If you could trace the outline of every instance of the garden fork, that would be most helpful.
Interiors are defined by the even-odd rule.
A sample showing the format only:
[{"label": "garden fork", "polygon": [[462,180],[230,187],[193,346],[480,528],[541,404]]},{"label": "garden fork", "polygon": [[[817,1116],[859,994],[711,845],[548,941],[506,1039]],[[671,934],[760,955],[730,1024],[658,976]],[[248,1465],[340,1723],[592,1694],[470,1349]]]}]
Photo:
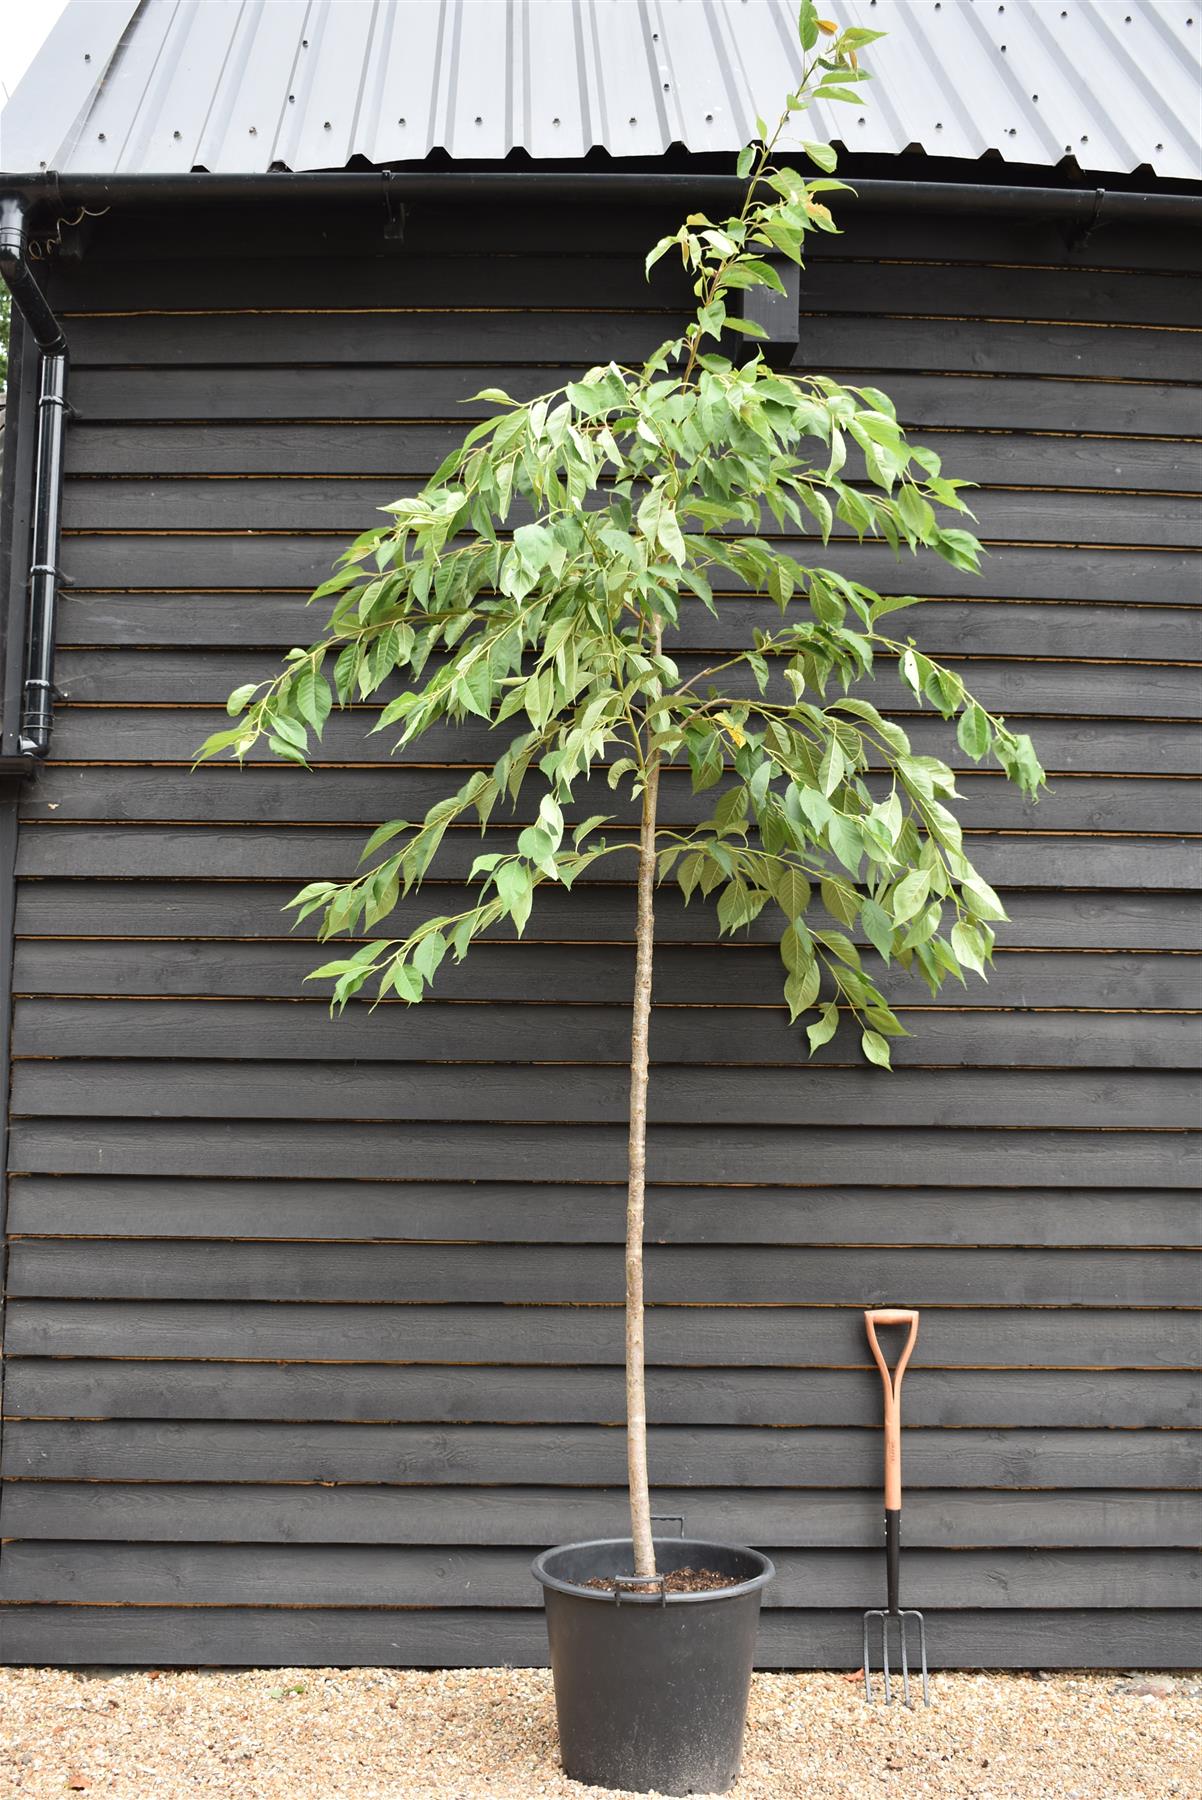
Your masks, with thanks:
[{"label": "garden fork", "polygon": [[[866,1702],[873,1703],[870,1655],[870,1620],[881,1619],[884,1700],[887,1705],[892,1701],[889,1643],[890,1623],[896,1619],[905,1705],[911,1706],[906,1620],[917,1620],[920,1650],[923,1703],[930,1705],[924,1617],[919,1611],[899,1607],[899,1571],[901,1498],[900,1392],[904,1373],[916,1341],[919,1319],[917,1310],[866,1310],[865,1323],[870,1348],[880,1373],[884,1390],[884,1481],[887,1608],[866,1610],[863,1616],[863,1670]],[[877,1340],[876,1326],[909,1325],[907,1340],[892,1375]]]}]

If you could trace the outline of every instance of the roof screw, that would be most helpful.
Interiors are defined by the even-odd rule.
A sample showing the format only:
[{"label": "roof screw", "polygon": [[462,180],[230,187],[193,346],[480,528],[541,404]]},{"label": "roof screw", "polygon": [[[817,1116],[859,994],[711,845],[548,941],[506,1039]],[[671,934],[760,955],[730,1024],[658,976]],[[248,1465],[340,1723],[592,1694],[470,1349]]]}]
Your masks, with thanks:
[{"label": "roof screw", "polygon": [[552,119],[552,123],[554,127],[560,127],[560,120],[557,116]]},{"label": "roof screw", "polygon": [[705,122],[708,124],[713,122],[714,115],[711,113],[707,113],[705,116]]},{"label": "roof screw", "polygon": [[403,127],[407,125],[407,121],[405,117],[400,117],[397,124]]},{"label": "roof screw", "polygon": [[98,141],[102,142],[106,142],[106,135],[103,131],[98,134]]},{"label": "roof screw", "polygon": [[637,124],[637,119],[634,115],[629,118],[629,125],[633,126]]},{"label": "roof screw", "polygon": [[666,82],[663,85],[663,91],[670,91],[670,83]]},{"label": "roof screw", "polygon": [[1089,139],[1087,134],[1083,134],[1080,141],[1083,143],[1088,143]]},{"label": "roof screw", "polygon": [[288,104],[295,104],[295,94],[288,94]]},{"label": "roof screw", "polygon": [[482,116],[476,115],[474,121],[475,125],[479,127],[482,123]]},{"label": "roof screw", "polygon": [[180,141],[182,135],[180,131],[176,130],[177,131],[173,131],[173,141]]},{"label": "roof screw", "polygon": [[1031,97],[1034,102],[1038,102],[1039,96],[1036,92]]},{"label": "roof screw", "polygon": [[248,135],[257,135],[257,128],[252,125],[252,126],[248,128]]},{"label": "roof screw", "polygon": [[84,53],[84,59],[85,63],[90,63],[91,59],[90,53]]}]

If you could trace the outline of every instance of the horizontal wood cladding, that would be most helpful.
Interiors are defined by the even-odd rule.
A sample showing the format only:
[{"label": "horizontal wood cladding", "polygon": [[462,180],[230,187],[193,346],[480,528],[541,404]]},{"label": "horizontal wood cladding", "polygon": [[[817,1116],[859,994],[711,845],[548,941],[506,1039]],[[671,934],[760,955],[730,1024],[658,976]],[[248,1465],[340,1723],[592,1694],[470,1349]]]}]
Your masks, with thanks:
[{"label": "horizontal wood cladding", "polygon": [[[346,878],[355,872],[364,837],[363,826],[293,827],[246,819],[220,827],[202,823],[146,825],[107,823],[62,824],[47,810],[41,820],[25,819],[18,843],[18,873],[23,876],[103,877],[109,879],[163,878],[309,881],[316,878]],[[1000,888],[1020,876],[1024,889],[1198,891],[1198,847],[1191,837],[1056,833],[1048,814],[1039,831],[1021,835],[1021,857],[1015,856],[1015,833],[1001,832],[972,834],[972,859],[982,874]],[[446,880],[465,880],[476,855],[514,842],[514,830],[490,832],[483,837],[469,829],[447,833],[436,872]],[[287,992],[294,998],[302,991],[293,985]]]},{"label": "horizontal wood cladding", "polygon": [[[183,1589],[196,1605],[371,1606],[401,1598],[412,1607],[463,1606],[486,1594],[492,1607],[539,1607],[542,1598],[529,1566],[537,1547],[419,1548],[384,1546],[165,1545],[121,1544],[84,1548],[72,1541],[14,1545],[5,1560],[0,1599],[21,1604],[172,1604]],[[1120,1552],[1031,1549],[944,1552],[907,1547],[907,1582],[929,1608],[1029,1607],[1043,1603],[1053,1587],[1064,1606],[1126,1606],[1135,1591],[1150,1605],[1168,1610],[1197,1606],[1200,1571],[1197,1557],[1187,1550],[1145,1550],[1136,1572],[1132,1558]],[[766,1609],[821,1607],[860,1609],[880,1600],[880,1557],[877,1548],[804,1550],[769,1545],[777,1576],[763,1597]]]},{"label": "horizontal wood cladding", "polygon": [[[1040,659],[1031,654],[959,652],[944,648],[940,653],[987,705],[1004,705],[1012,713],[1056,719],[1077,714],[1116,718],[1193,720],[1202,690],[1202,672],[1194,658],[1136,659],[1109,654],[1100,633],[1077,638],[1076,654]],[[152,651],[104,649],[64,652],[61,674],[69,701],[94,704],[223,705],[232,685],[262,677],[268,651],[251,649],[203,654],[173,648]],[[883,656],[877,671],[878,689],[891,712],[922,722],[920,729],[941,731],[943,745],[954,739],[954,730],[924,714],[898,676],[893,659]],[[727,644],[719,642],[704,650],[673,649],[682,678],[697,676]],[[358,724],[364,740],[377,721],[380,707],[397,689],[385,684],[378,706],[349,708],[346,718]],[[448,754],[455,739],[442,738],[442,757],[422,755],[421,761],[471,762],[470,754]],[[236,771],[233,764],[215,764],[197,772],[202,783]],[[490,762],[513,732],[490,740]],[[64,779],[50,768],[42,780]],[[1033,611],[1029,634],[1038,625],[1039,613]],[[467,736],[462,744],[481,743],[480,737]],[[394,780],[408,778],[393,768]],[[742,686],[732,678],[732,693]]]},{"label": "horizontal wood cladding", "polygon": [[[215,1360],[489,1364],[621,1365],[623,1340],[621,1306],[409,1305],[178,1301],[16,1300],[10,1304],[7,1343],[10,1356],[119,1357]],[[1197,1317],[1188,1309],[990,1306],[931,1308],[923,1319],[924,1366],[941,1368],[1186,1370],[1196,1366]],[[648,1358],[652,1365],[740,1367],[868,1366],[861,1305],[834,1306],[652,1306],[648,1323]],[[842,1479],[842,1469],[831,1468],[825,1484]],[[566,1483],[567,1465],[555,1477]]]},{"label": "horizontal wood cladding", "polygon": [[[304,594],[119,594],[62,594],[59,631],[69,683],[88,682],[84,701],[128,704],[156,664],[144,661],[146,651],[185,644],[197,659],[198,688],[223,673],[204,653],[243,646],[288,649],[295,636]],[[1087,653],[1096,661],[1191,662],[1202,660],[1202,618],[1196,608],[1130,604],[1095,607],[1085,603],[979,601],[970,599],[925,601],[906,611],[905,629],[947,655],[1030,656],[1035,631],[1042,655],[1073,661]],[[779,616],[771,605],[730,593],[715,620],[702,608],[686,609],[681,623],[691,649],[737,648],[757,625],[769,630]],[[360,739],[364,722],[374,722],[372,706],[356,704],[327,722],[327,732],[348,731]],[[914,719],[914,730],[944,730],[943,721]],[[75,655],[76,647],[110,652],[100,660]],[[159,691],[148,697],[143,686],[141,699],[157,706],[165,696]],[[160,667],[169,675],[176,664],[170,657]],[[185,702],[190,709],[199,703],[190,693]],[[134,685],[134,694],[121,691],[126,681]]]},{"label": "horizontal wood cladding", "polygon": [[[172,1607],[14,1606],[5,1611],[4,1657],[14,1662],[218,1665],[480,1667],[546,1664],[546,1628],[538,1612],[468,1606],[418,1610],[378,1605],[367,1608],[190,1607],[179,1601]],[[986,1654],[990,1668],[1080,1667],[1084,1645],[1095,1667],[1190,1668],[1196,1658],[1196,1620],[1186,1612],[1123,1608],[929,1613],[932,1667],[979,1665]],[[757,1639],[757,1665],[764,1668],[859,1668],[860,1613],[808,1609],[767,1611]]]},{"label": "horizontal wood cladding", "polygon": [[[365,837],[383,817],[422,818],[429,807],[468,778],[465,771],[452,780],[444,769],[331,769],[317,785],[303,768],[273,765],[243,769],[215,762],[200,769],[58,765],[46,771],[25,804],[29,818],[66,822],[80,819],[188,821],[261,819],[265,821],[363,825]],[[959,814],[965,830],[1040,828],[1055,805],[1057,829],[1198,836],[1202,818],[1202,782],[1192,778],[1070,777],[1052,794],[1028,799],[998,771],[965,772]],[[664,775],[661,815],[666,825],[695,825],[712,816],[717,794],[693,794],[686,767]],[[575,785],[572,803],[563,807],[565,821],[576,825],[605,805],[618,824],[633,827],[638,812],[623,797],[616,800],[601,772]],[[529,783],[511,816],[518,827],[534,821],[540,792]],[[1166,681],[1150,704],[1182,710],[1193,703]],[[983,705],[1000,704],[984,678],[974,683]],[[497,821],[510,823],[503,810]]]},{"label": "horizontal wood cladding", "polygon": [[[86,1114],[94,1117],[225,1120],[519,1122],[624,1124],[627,1118],[629,1072],[621,1067],[517,1066],[460,1062],[461,1080],[449,1083],[445,1064],[373,1062],[339,1066],[294,1062],[166,1062],[155,1060],[48,1059],[17,1064],[10,1102],[14,1119]],[[935,1069],[899,1070],[885,1090],[871,1068],[854,1063],[817,1069],[803,1082],[793,1068],[760,1069],[754,1081],[733,1082],[728,1069],[661,1063],[649,1102],[649,1124],[710,1127],[853,1125],[905,1129],[927,1126],[1054,1126],[1072,1129],[1185,1130],[1196,1122],[1197,1082],[1194,1072],[1128,1069],[1118,1073],[1063,1069],[1051,1080],[1046,1071]]]},{"label": "horizontal wood cladding", "polygon": [[[250,244],[258,258],[294,255],[314,245],[347,257],[393,259],[405,253],[462,255],[468,241],[480,257],[546,252],[551,237],[561,251],[594,256],[627,253],[680,225],[679,203],[656,197],[649,187],[645,196],[590,194],[588,208],[531,198],[522,205],[498,208],[490,198],[448,206],[428,198],[407,203],[405,239],[381,242],[379,197],[367,196],[314,216],[305,206],[240,209],[226,202],[201,214],[181,215],[178,208],[148,207],[106,215],[105,226],[89,238],[88,253],[98,263],[144,256],[151,241],[157,258],[190,261],[196,257],[196,218],[203,224],[206,256],[244,262]],[[947,217],[917,212],[884,211],[859,202],[842,220],[842,236],[812,236],[807,247],[811,262],[954,262],[980,266],[1036,266],[1084,272],[1202,273],[1202,253],[1187,233],[1168,233],[1112,220],[1086,238],[1074,239],[1057,220],[967,214],[957,217],[950,236]],[[63,265],[62,280],[70,280],[70,265]]]},{"label": "horizontal wood cladding", "polygon": [[[300,532],[329,533],[343,542],[379,521],[377,514],[398,498],[418,490],[419,480],[309,477],[303,480],[249,476],[162,480],[145,477],[70,482],[64,499],[64,531],[76,538],[92,533]],[[984,543],[1168,546],[1196,552],[1201,545],[1197,503],[1174,495],[994,490],[974,493],[972,511]],[[836,561],[844,544],[855,542],[851,530],[837,525],[831,540]],[[514,525],[523,523],[527,508],[515,508]]]},{"label": "horizontal wood cladding", "polygon": [[[666,258],[646,280],[641,258],[629,249],[598,256],[543,245],[520,254],[401,254],[359,260],[351,287],[345,266],[303,256],[245,259],[232,282],[230,267],[218,259],[172,264],[164,260],[90,261],[74,286],[65,270],[52,291],[65,316],[82,315],[259,311],[336,313],[487,310],[692,310],[690,281],[677,264]],[[1105,333],[1121,327],[1175,329],[1196,337],[1198,281],[1193,275],[1129,270],[1007,268],[945,263],[937,283],[922,262],[895,263],[869,305],[864,263],[830,254],[816,256],[801,276],[801,313],[828,313],[857,318],[885,310],[901,318],[1093,324]]]},{"label": "horizontal wood cladding", "polygon": [[[8,1290],[14,1296],[346,1301],[424,1303],[614,1304],[622,1295],[621,1247],[612,1245],[268,1244],[142,1239],[106,1244],[91,1238],[72,1242],[18,1241],[11,1249]],[[889,1252],[889,1281],[923,1304],[1190,1304],[1197,1294],[1198,1263],[1180,1250],[966,1249],[896,1247]],[[650,1246],[647,1250],[647,1296],[652,1304],[821,1304],[853,1301],[862,1289],[865,1302],[881,1304],[888,1294],[883,1281],[866,1278],[861,1249],[774,1246],[769,1256],[758,1246]]]},{"label": "horizontal wood cladding", "polygon": [[[638,359],[676,328],[686,293],[666,265],[645,285],[640,252],[675,221],[604,206],[587,220],[530,207],[450,216],[414,206],[402,249],[368,255],[357,215],[322,223],[339,260],[301,257],[284,221],[212,216],[203,259],[169,216],[153,239],[106,215],[81,261],[53,274],[73,350],[54,761],[25,795],[18,864],[0,1605],[9,1660],[462,1664],[545,1659],[529,1556],[548,1541],[621,1532],[623,1081],[632,968],[630,864],[571,895],[541,894],[523,944],[502,934],[441,974],[435,1003],[331,1016],[305,977],[316,950],[280,909],[300,881],[351,873],[368,827],[422,809],[501,746],[482,726],[437,730],[399,767],[370,705],[331,719],[317,772],[189,767],[229,693],[321,626],[303,602],[352,531],[436,466],[492,384],[528,397],[606,358]],[[880,694],[923,752],[957,765],[972,855],[1010,911],[990,981],[939,999],[901,981],[896,1076],[861,1069],[838,1038],[810,1066],[763,925],[720,945],[705,909],[660,896],[648,1199],[649,1407],[657,1507],[702,1533],[764,1545],[781,1569],[760,1641],[766,1667],[858,1661],[859,1609],[879,1597],[879,1384],[862,1335],[865,1303],[921,1305],[919,1358],[907,1382],[907,1537],[937,1663],[1154,1666],[1196,1662],[1199,1435],[1196,1101],[1199,1034],[1199,429],[1197,248],[1167,233],[1111,228],[1074,249],[1051,226],[856,217],[806,270],[797,363],[892,392],[904,424],[966,479],[989,553],[981,580],[840,538],[818,558],[889,592],[928,596],[895,621],[1034,737],[1054,780],[1036,809],[968,760],[883,664]],[[673,647],[687,673],[774,620],[775,608],[732,592],[716,621],[692,608]],[[452,909],[477,853],[509,845],[526,812],[446,837],[429,905]],[[664,811],[684,821],[710,809],[669,776]]]},{"label": "horizontal wood cladding", "polygon": [[[573,1486],[615,1485],[625,1478],[625,1434],[621,1426],[341,1424],[331,1423],[106,1420],[62,1421],[37,1419],[9,1422],[5,1434],[3,1473],[6,1478],[241,1481],[381,1481],[399,1484],[436,1482],[467,1488],[483,1483],[547,1483],[568,1472]],[[1147,1490],[1194,1487],[1200,1475],[1197,1431],[915,1429],[907,1429],[906,1480],[912,1486],[1054,1489],[1094,1486],[1103,1467],[1116,1486]],[[867,1488],[879,1478],[881,1451],[878,1428],[682,1426],[651,1426],[648,1441],[658,1480],[672,1485],[756,1487],[808,1482]]]},{"label": "horizontal wood cladding", "polygon": [[[367,482],[369,495],[379,479],[430,475],[460,440],[464,428],[452,383],[457,372],[448,372],[445,406],[455,423],[285,425],[280,421],[229,425],[76,423],[70,438],[66,465],[68,477],[93,477],[90,488],[79,487],[74,504],[85,513],[132,477],[150,478],[145,500],[161,504],[167,491],[152,484],[170,476],[196,492],[196,476],[257,476]],[[1035,433],[998,435],[940,430],[932,446],[968,475],[984,467],[991,486],[1023,489],[1128,490],[1145,496],[1159,493],[1196,493],[1202,484],[1202,444],[1162,438],[1080,437],[1065,446],[1060,438]],[[472,409],[488,416],[488,404]],[[545,374],[534,391],[545,390]],[[910,431],[927,435],[919,423]]]},{"label": "horizontal wood cladding", "polygon": [[[13,1238],[188,1238],[192,1239],[446,1242],[552,1244],[624,1242],[623,1189],[576,1184],[338,1180],[238,1180],[15,1176],[10,1186],[10,1227]],[[1193,1194],[1164,1190],[1102,1192],[1082,1187],[1023,1193],[1009,1188],[927,1189],[799,1186],[740,1188],[737,1208],[723,1187],[655,1186],[647,1192],[647,1236],[652,1244],[946,1245],[1202,1247],[1202,1213]]]},{"label": "horizontal wood cladding", "polygon": [[[488,366],[523,361],[541,366],[585,368],[611,359],[628,364],[648,356],[684,322],[682,313],[666,310],[576,312],[474,309],[457,312],[321,310],[306,312],[251,310],[223,313],[68,316],[73,357],[82,365],[222,366],[453,363]],[[819,346],[824,369],[929,372],[973,376],[984,369],[1005,376],[1146,383],[1154,387],[1197,381],[1197,330],[869,315],[853,319],[819,312],[803,314],[806,347],[797,357],[803,368]]]},{"label": "horizontal wood cladding", "polygon": [[[6,1492],[6,1523],[24,1540],[76,1538],[85,1541],[359,1544],[540,1545],[565,1534],[578,1539],[619,1535],[624,1527],[622,1491],[528,1486],[482,1488],[462,1507],[458,1490],[446,1487],[135,1483],[92,1485],[40,1481],[11,1483]],[[905,1502],[907,1545],[934,1549],[1026,1547],[1034,1540],[1046,1548],[1189,1549],[1202,1531],[1202,1505],[1196,1495],[1105,1490],[1014,1494],[988,1490],[914,1489]],[[806,1548],[876,1548],[880,1537],[880,1502],[876,1492],[814,1488],[740,1489],[659,1487],[656,1500],[668,1513],[685,1515],[690,1531],[727,1541],[743,1537],[759,1543]]]},{"label": "horizontal wood cladding", "polygon": [[[24,937],[237,938],[316,938],[318,923],[311,918],[290,929],[292,914],[284,910],[296,887],[285,883],[161,882],[148,878],[139,882],[94,882],[47,879],[23,884],[18,902],[17,929]],[[1003,883],[1009,917],[1005,938],[1013,948],[1110,948],[1119,942],[1131,949],[1202,950],[1202,920],[1192,896],[1145,892],[1067,893],[1011,889]],[[596,941],[633,942],[635,894],[629,885],[579,882],[570,893],[544,887],[523,937],[525,942],[556,942],[572,937]],[[707,914],[698,903],[687,907],[678,891],[665,891],[656,905],[656,934],[662,943],[708,942],[712,935]],[[412,929],[433,905],[449,913],[459,911],[471,890],[464,885],[433,883],[397,906],[394,928]],[[771,921],[761,916],[747,929],[746,942],[771,942]],[[427,1012],[408,1012],[409,1029],[420,1033]],[[497,928],[490,935],[508,938],[513,930]]]},{"label": "horizontal wood cladding", "polygon": [[[7,1376],[9,1413],[56,1420],[76,1417],[212,1419],[317,1420],[386,1423],[458,1416],[513,1423],[569,1423],[621,1415],[623,1375],[621,1369],[485,1368],[294,1365],[14,1359]],[[1070,1381],[1062,1371],[926,1371],[907,1416],[910,1426],[972,1427],[1061,1426],[1196,1428],[1202,1423],[1202,1399],[1189,1372],[1084,1373]],[[648,1417],[652,1423],[791,1426],[876,1425],[880,1395],[867,1371],[652,1369],[648,1375]]]},{"label": "horizontal wood cladding", "polygon": [[[306,592],[325,579],[350,532],[379,522],[366,504],[344,529],[307,534],[285,529],[255,532],[250,526],[230,526],[223,532],[162,532],[148,522],[144,532],[65,532],[62,544],[62,565],[74,588],[165,590],[227,589],[252,594],[265,589]],[[1044,542],[994,545],[971,587],[979,599],[1048,600],[1189,605],[1196,603],[1198,572],[1195,556],[1130,541],[1118,532],[1109,546],[1073,541],[1074,555],[1049,555],[1058,546]],[[891,594],[908,593],[915,584],[910,566],[898,563],[886,546],[869,542],[862,546],[837,545],[834,560],[845,576]],[[930,562],[922,568],[921,584],[928,597],[960,597],[969,579],[943,562]],[[312,615],[299,615],[300,636],[312,635]]]},{"label": "horizontal wood cladding", "polygon": [[[523,1179],[535,1158],[541,1173],[553,1181],[620,1179],[625,1169],[625,1129],[619,1124],[459,1124],[452,1132],[442,1122],[345,1124],[307,1121],[198,1121],[182,1129],[178,1121],[144,1116],[112,1120],[80,1118],[15,1119],[10,1144],[11,1167],[18,1171],[147,1175],[266,1176],[291,1169],[298,1175],[338,1177],[352,1153],[363,1176],[386,1177],[400,1164],[414,1179],[455,1179],[469,1166],[485,1179]],[[656,1125],[649,1130],[648,1179],[760,1184],[788,1181],[802,1171],[813,1181],[837,1182],[853,1157],[856,1175],[871,1183],[969,1185],[973,1170],[995,1180],[1002,1171],[1019,1187],[1087,1181],[1102,1187],[1195,1187],[1198,1161],[1191,1132],[1153,1130],[888,1128],[857,1123],[841,1128]],[[870,1276],[874,1289],[889,1273]]]},{"label": "horizontal wood cladding", "polygon": [[[332,1019],[326,1001],[260,1000],[194,1002],[191,998],[112,1000],[41,996],[17,1001],[14,1054],[23,1058],[59,1057],[258,1058],[325,1063],[356,1055],[400,1065],[424,1062],[460,1065],[468,1048],[474,1061],[513,1064],[582,1063],[623,1065],[631,1025],[627,1008],[487,1002],[426,1003],[418,1014],[395,1007],[370,1013],[361,1006]],[[916,1032],[893,1043],[894,1067],[968,1065],[1056,1069],[1071,1061],[1101,1069],[1196,1069],[1202,1056],[1197,1017],[1187,1012],[1146,1014],[1107,1010],[1009,1011],[988,1006],[922,1013]],[[784,1008],[653,1007],[650,1054],[654,1063],[799,1069],[812,1063],[801,1027],[789,1028]],[[849,1065],[847,1045],[832,1040],[813,1060],[813,1066]]]},{"label": "horizontal wood cladding", "polygon": [[[83,469],[91,436],[86,428],[136,423],[146,431],[169,432],[184,421],[206,427],[205,435],[192,434],[193,445],[221,443],[221,434],[208,431],[217,422],[270,444],[286,434],[300,456],[307,441],[321,441],[326,456],[344,439],[362,433],[368,457],[353,472],[371,472],[372,426],[401,422],[426,428],[489,416],[493,403],[473,400],[468,393],[497,386],[520,400],[548,391],[575,376],[577,363],[516,363],[474,365],[468,374],[455,366],[387,363],[364,366],[310,363],[302,369],[274,363],[264,342],[250,393],[240,368],[220,366],[75,366],[72,377],[72,403],[81,430],[67,450],[72,469]],[[1190,461],[1198,433],[1197,391],[1189,385],[1145,383],[1127,387],[1122,381],[948,373],[937,367],[917,372],[891,370],[889,391],[904,425],[918,433],[1048,433],[1060,446],[1064,469],[1075,469],[1096,456],[1137,454],[1144,468],[1172,470]],[[863,362],[839,368],[826,362],[827,372],[853,383],[868,372]],[[990,454],[1011,460],[1006,440],[991,443]],[[94,323],[83,319],[73,327],[73,341]],[[1127,441],[1091,447],[1089,437]],[[321,422],[322,436],[314,440],[309,422]],[[274,436],[258,429],[270,421]],[[116,472],[107,457],[102,472]],[[1175,478],[1162,484],[1177,490]]]},{"label": "horizontal wood cladding", "polygon": [[[306,943],[34,939],[18,944],[14,978],[18,995],[254,997],[289,999],[308,991],[302,985],[313,965],[314,947]],[[1197,1012],[1200,964],[1189,954],[1015,951],[998,954],[987,984],[967,991],[969,1005]],[[579,943],[521,945],[501,942],[480,944],[463,964],[449,966],[440,984],[443,1001],[579,1004],[623,1004],[628,1000],[633,946]],[[657,1000],[664,1005],[697,1006],[702,979],[706,1004],[780,1006],[779,956],[771,946],[754,944],[684,945],[665,943],[657,952]],[[942,1010],[950,1003],[946,995],[935,1001],[918,981],[896,982],[890,986],[900,1005],[919,1013]]]}]

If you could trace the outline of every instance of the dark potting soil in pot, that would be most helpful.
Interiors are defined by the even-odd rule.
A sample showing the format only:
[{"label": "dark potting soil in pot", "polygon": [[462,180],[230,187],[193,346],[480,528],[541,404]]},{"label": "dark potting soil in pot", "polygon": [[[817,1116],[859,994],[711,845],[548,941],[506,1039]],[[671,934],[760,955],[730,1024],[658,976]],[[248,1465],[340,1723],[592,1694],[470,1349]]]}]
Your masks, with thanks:
[{"label": "dark potting soil in pot", "polygon": [[[685,1567],[668,1573],[663,1577],[663,1590],[667,1593],[698,1593],[724,1589],[739,1585],[739,1579],[704,1568]],[[597,1576],[579,1584],[587,1589],[611,1593],[615,1592],[615,1582],[613,1578]],[[658,1593],[660,1586],[651,1587],[649,1578],[648,1592]]]}]

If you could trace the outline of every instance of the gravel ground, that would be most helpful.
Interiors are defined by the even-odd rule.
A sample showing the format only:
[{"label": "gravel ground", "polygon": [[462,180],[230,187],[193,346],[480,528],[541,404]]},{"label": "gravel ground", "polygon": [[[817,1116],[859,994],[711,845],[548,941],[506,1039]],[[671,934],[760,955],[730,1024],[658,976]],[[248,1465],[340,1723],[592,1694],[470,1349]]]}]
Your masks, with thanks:
[{"label": "gravel ground", "polygon": [[[559,1769],[550,1678],[544,1671],[259,1670],[228,1672],[70,1671],[0,1668],[0,1793],[18,1800],[85,1792],[111,1800],[172,1800],[208,1794],[263,1800],[577,1800],[604,1792],[568,1781]],[[731,1800],[889,1800],[1167,1800],[1202,1796],[1202,1680],[1195,1676],[935,1674],[931,1710],[866,1709],[857,1680],[830,1673],[755,1677],[742,1777]]]}]

